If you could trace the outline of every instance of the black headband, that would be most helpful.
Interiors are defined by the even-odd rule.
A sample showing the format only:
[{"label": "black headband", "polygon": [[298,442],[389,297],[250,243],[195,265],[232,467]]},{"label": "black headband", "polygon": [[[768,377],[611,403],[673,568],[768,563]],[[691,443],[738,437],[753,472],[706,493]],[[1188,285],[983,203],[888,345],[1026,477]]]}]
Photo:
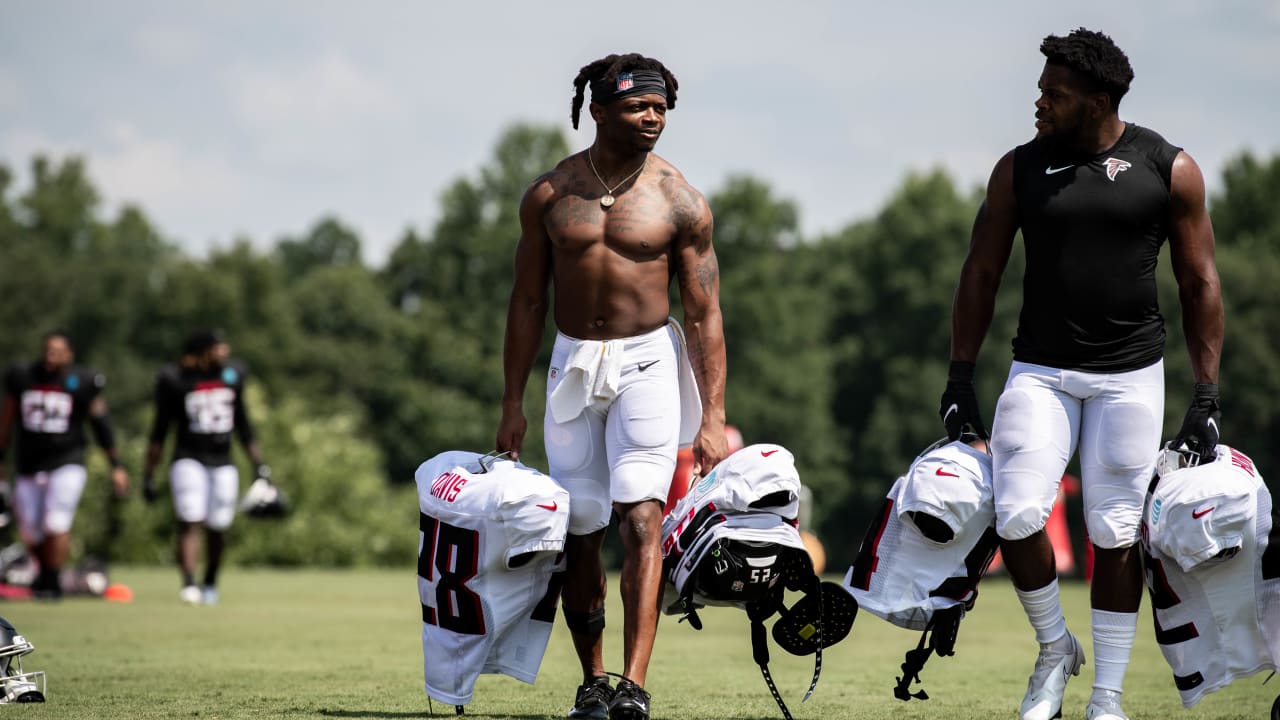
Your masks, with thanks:
[{"label": "black headband", "polygon": [[661,73],[653,70],[636,70],[627,72],[620,72],[614,80],[600,79],[591,82],[592,102],[606,104],[617,99],[634,95],[657,94],[667,98],[667,87],[665,79]]}]

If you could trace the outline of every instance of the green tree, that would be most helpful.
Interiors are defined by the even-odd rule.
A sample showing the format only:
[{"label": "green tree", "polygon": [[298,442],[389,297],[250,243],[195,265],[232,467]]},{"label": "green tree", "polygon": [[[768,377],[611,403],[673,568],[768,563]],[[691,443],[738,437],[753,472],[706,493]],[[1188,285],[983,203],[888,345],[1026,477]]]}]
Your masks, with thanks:
[{"label": "green tree", "polygon": [[[851,554],[890,484],[920,450],[944,433],[936,411],[948,364],[952,301],[978,199],[961,195],[944,171],[909,176],[874,219],[857,223],[820,244],[814,260],[824,269],[826,300],[834,309],[827,343],[836,351],[834,413],[850,460],[847,466],[848,494],[838,500],[825,527],[829,545]],[[1007,370],[1010,330],[1008,299],[1019,291],[1008,278],[1020,272],[1017,262],[1011,262],[993,324],[979,360],[978,390],[985,418],[989,424],[999,386],[995,380]]]},{"label": "green tree", "polygon": [[741,430],[745,442],[773,442],[784,445],[795,454],[802,479],[816,494],[814,522],[820,522],[828,500],[843,496],[847,455],[837,433],[832,410],[834,352],[825,337],[831,308],[822,295],[821,265],[810,251],[798,242],[798,211],[792,201],[776,199],[768,185],[750,177],[734,177],[709,199],[715,218],[715,244],[721,271],[721,307],[724,317],[728,373],[726,396],[728,422]]},{"label": "green tree", "polygon": [[316,223],[304,237],[295,239],[286,238],[276,245],[285,276],[291,279],[301,278],[313,268],[323,266],[356,266],[361,264],[361,244],[358,235],[335,218],[327,217]]},{"label": "green tree", "polygon": [[477,179],[458,179],[441,197],[441,217],[428,240],[407,234],[393,254],[384,275],[394,287],[393,302],[400,304],[409,295],[441,305],[457,327],[465,327],[480,337],[493,358],[500,358],[503,331],[512,278],[514,250],[520,232],[518,207],[525,190],[535,178],[550,170],[569,152],[564,137],[558,129],[519,124],[503,134],[497,144],[491,162],[481,169]]}]

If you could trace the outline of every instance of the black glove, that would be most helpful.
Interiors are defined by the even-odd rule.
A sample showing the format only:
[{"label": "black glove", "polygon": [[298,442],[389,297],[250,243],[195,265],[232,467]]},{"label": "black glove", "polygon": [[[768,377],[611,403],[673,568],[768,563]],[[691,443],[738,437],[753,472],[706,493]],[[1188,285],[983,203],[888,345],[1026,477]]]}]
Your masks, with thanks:
[{"label": "black glove", "polygon": [[1185,444],[1188,449],[1199,454],[1204,463],[1216,457],[1216,449],[1219,439],[1219,427],[1221,416],[1218,385],[1209,383],[1196,383],[1192,400],[1178,434],[1173,441],[1173,448],[1177,449]]},{"label": "black glove", "polygon": [[159,492],[155,484],[154,477],[151,473],[146,473],[142,479],[142,493],[144,501],[148,504],[154,503],[159,498]]},{"label": "black glove", "polygon": [[951,361],[947,385],[942,395],[939,412],[949,439],[953,441],[959,439],[966,425],[983,440],[989,439],[989,435],[981,417],[975,390],[973,384],[974,362]]}]

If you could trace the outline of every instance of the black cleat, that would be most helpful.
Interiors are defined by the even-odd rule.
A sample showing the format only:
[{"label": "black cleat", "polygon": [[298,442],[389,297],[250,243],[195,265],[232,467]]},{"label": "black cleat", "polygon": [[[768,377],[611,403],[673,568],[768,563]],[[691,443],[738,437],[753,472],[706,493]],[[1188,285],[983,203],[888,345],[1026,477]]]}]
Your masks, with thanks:
[{"label": "black cleat", "polygon": [[567,713],[567,718],[591,718],[595,720],[606,720],[609,716],[609,705],[616,694],[607,676],[596,676],[587,683],[578,687],[574,704]]},{"label": "black cleat", "polygon": [[650,694],[634,683],[629,680],[623,679],[618,684],[612,700],[609,704],[609,720],[649,720],[649,708]]}]

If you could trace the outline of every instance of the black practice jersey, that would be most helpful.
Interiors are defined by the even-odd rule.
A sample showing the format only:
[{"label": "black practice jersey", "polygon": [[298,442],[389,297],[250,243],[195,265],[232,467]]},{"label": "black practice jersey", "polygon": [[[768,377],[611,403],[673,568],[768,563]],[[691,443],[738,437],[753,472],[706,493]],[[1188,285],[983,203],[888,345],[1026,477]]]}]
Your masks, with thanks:
[{"label": "black practice jersey", "polygon": [[171,424],[177,427],[173,459],[191,458],[210,466],[230,465],[232,432],[237,433],[245,445],[253,440],[253,432],[243,401],[245,369],[233,360],[229,365],[204,370],[167,365],[158,373],[155,390],[155,417],[150,438],[152,442],[163,443]]},{"label": "black practice jersey", "polygon": [[1169,232],[1172,163],[1180,150],[1153,131],[1128,123],[1119,141],[1111,148],[1090,158],[1055,155],[1048,143],[1034,140],[1015,149],[1013,185],[1026,252],[1023,306],[1013,347],[1015,360],[1058,368],[1119,373],[1148,366],[1162,358],[1165,330],[1157,299],[1156,270],[1159,251]]},{"label": "black practice jersey", "polygon": [[51,470],[64,465],[84,463],[86,439],[83,426],[92,402],[100,393],[105,383],[104,376],[91,369],[73,366],[55,374],[47,372],[42,362],[12,366],[5,375],[5,389],[18,405],[16,469],[19,474],[29,474]]}]

